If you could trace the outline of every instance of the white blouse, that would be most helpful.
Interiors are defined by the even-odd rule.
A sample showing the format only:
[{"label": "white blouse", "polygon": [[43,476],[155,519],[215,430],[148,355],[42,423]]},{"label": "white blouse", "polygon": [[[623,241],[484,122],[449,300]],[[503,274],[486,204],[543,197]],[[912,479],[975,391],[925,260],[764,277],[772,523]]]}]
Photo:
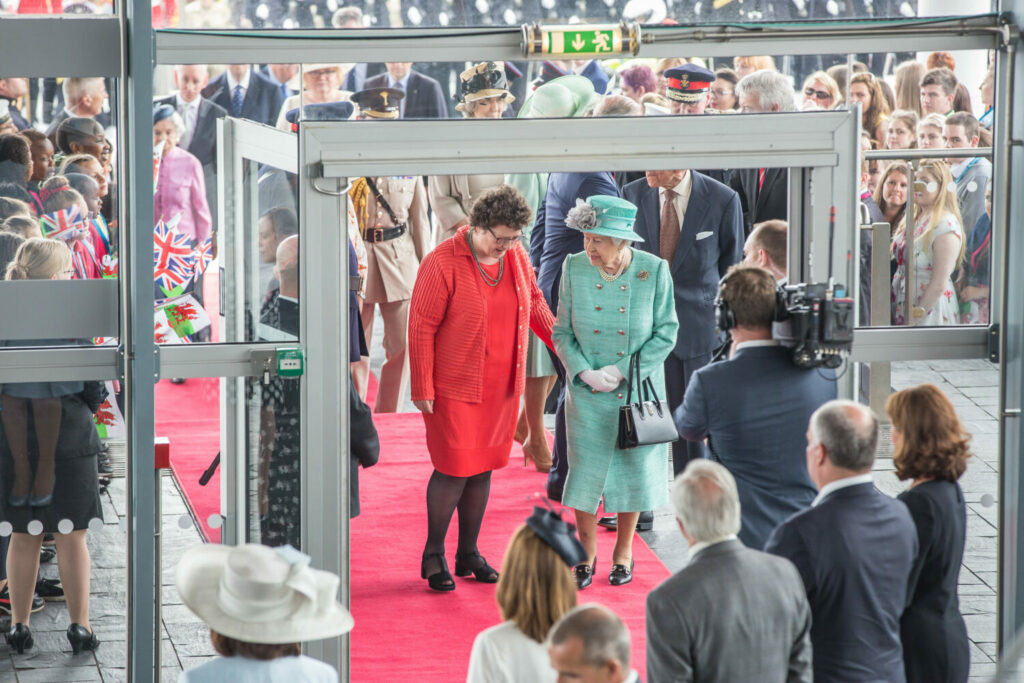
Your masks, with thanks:
[{"label": "white blouse", "polygon": [[200,666],[181,673],[178,683],[338,683],[338,676],[336,670],[327,664],[304,655],[284,657],[266,661],[237,657],[217,657]]},{"label": "white blouse", "polygon": [[510,620],[482,631],[476,636],[472,649],[466,683],[556,683],[557,674],[550,664],[550,660],[545,646],[526,636]]}]

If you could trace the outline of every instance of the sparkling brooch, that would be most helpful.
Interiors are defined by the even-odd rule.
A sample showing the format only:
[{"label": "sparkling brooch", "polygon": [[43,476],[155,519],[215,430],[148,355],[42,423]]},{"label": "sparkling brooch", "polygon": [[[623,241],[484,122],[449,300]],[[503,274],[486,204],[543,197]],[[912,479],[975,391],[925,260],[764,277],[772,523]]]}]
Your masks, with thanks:
[{"label": "sparkling brooch", "polygon": [[638,279],[642,281],[646,281],[650,275],[648,271],[644,270],[640,270],[637,275]]}]

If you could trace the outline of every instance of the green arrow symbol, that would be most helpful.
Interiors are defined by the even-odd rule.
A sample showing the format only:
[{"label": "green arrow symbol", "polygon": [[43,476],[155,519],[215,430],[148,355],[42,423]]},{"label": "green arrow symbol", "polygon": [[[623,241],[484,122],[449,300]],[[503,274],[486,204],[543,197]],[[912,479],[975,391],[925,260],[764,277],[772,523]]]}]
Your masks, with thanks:
[{"label": "green arrow symbol", "polygon": [[585,47],[586,43],[581,34],[577,33],[572,43],[572,47],[577,51],[581,50]]}]

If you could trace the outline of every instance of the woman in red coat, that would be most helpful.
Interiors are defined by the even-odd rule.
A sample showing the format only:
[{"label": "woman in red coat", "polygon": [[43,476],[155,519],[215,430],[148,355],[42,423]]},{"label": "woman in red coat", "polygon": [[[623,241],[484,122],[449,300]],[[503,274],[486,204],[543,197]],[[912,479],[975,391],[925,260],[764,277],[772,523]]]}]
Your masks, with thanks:
[{"label": "woman in red coat", "polygon": [[420,265],[412,296],[409,325],[409,345],[413,401],[424,417],[428,449],[435,469],[427,486],[428,536],[422,559],[421,575],[433,590],[449,591],[455,588],[444,554],[446,533],[456,507],[459,511],[459,534],[454,573],[458,576],[474,575],[479,582],[495,583],[499,573],[478,553],[477,540],[489,493],[491,470],[507,466],[524,385],[528,333],[531,329],[550,347],[554,319],[538,287],[529,259],[518,238],[532,216],[525,198],[515,188],[503,184],[484,193],[471,208],[470,223],[431,252]]}]

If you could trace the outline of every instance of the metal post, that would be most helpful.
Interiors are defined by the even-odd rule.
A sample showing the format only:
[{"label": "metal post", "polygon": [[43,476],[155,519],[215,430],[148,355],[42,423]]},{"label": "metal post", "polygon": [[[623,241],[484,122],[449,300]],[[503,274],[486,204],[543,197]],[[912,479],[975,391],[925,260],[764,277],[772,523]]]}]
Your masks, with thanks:
[{"label": "metal post", "polygon": [[907,205],[904,220],[905,231],[904,236],[905,247],[904,245],[905,292],[904,301],[906,321],[906,326],[914,326],[913,310],[916,298],[915,293],[915,260],[914,255],[916,222],[914,214],[914,178],[917,162],[911,158],[908,162],[908,182]]},{"label": "metal post", "polygon": [[[892,229],[889,223],[876,223],[864,228],[871,230],[872,256],[870,275],[871,283],[871,297],[868,323],[872,326],[888,326],[891,321],[891,282],[889,264],[889,259],[882,256],[889,253]],[[870,362],[869,389],[869,405],[881,421],[885,419],[884,404],[891,391],[891,363],[884,361]]]},{"label": "metal post", "polygon": [[153,330],[153,228],[152,99],[153,41],[149,0],[120,0],[119,9],[122,26],[121,82],[124,94],[120,100],[121,147],[118,177],[123,180],[118,200],[122,227],[120,240],[122,313],[121,330],[125,369],[127,442],[127,494],[126,509],[128,548],[127,571],[127,679],[137,683],[160,680],[157,653],[161,640],[156,607],[160,568],[156,549],[157,509],[152,494],[155,485],[154,452],[154,383],[158,372]]}]

